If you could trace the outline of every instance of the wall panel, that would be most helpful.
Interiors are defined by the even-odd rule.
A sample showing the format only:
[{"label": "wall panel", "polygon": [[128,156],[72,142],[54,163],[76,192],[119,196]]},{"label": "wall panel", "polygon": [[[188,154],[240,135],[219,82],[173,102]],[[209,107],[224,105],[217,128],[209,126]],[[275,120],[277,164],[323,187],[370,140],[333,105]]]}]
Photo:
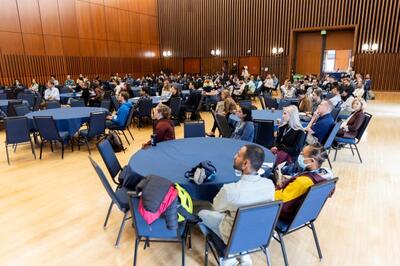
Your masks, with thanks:
[{"label": "wall panel", "polygon": [[[158,0],[158,12],[161,50],[171,50],[176,58],[188,58],[197,57],[202,58],[202,72],[218,71],[222,66],[222,57],[231,57],[238,58],[246,55],[246,49],[252,49],[251,56],[257,56],[261,58],[261,67],[267,66],[282,79],[289,74],[289,56],[291,41],[291,30],[298,29],[356,25],[354,54],[357,59],[354,63],[355,70],[363,73],[372,72],[376,73],[375,69],[386,69],[388,54],[397,55],[400,51],[400,1],[396,0],[363,1],[355,0],[320,0],[316,1],[308,0],[207,0]],[[391,77],[386,73],[377,73],[380,77],[375,77],[379,86],[375,89],[388,90],[399,90],[400,84],[394,84]],[[373,55],[361,53],[362,43],[379,43],[378,52]],[[220,48],[223,54],[220,59],[210,58],[210,50]],[[284,47],[284,54],[277,57],[272,55],[272,47]],[[398,64],[398,56],[394,56],[389,59]],[[368,64],[362,60],[369,60]]]},{"label": "wall panel", "polygon": [[[0,25],[0,82],[8,86],[17,77],[27,85],[33,77],[43,84],[51,74],[55,74],[61,82],[67,74],[76,75],[82,73],[92,78],[98,75],[104,78],[108,78],[112,72],[127,73],[133,73],[137,75],[159,71],[159,41],[157,11],[157,1],[120,0],[1,0],[2,7],[0,11],[1,20]],[[142,30],[140,21],[143,21],[144,28]]]}]

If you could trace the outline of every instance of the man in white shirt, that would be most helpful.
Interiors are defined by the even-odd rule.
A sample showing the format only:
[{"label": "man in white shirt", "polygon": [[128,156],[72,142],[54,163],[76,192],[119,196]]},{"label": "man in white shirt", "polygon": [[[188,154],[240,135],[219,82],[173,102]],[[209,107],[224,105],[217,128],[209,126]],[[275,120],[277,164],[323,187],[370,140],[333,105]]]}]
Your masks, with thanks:
[{"label": "man in white shirt", "polygon": [[47,88],[45,91],[44,95],[44,99],[47,101],[58,101],[60,100],[60,96],[59,91],[54,85],[54,82],[51,80],[50,79],[47,83]]},{"label": "man in white shirt", "polygon": [[[240,180],[235,183],[225,184],[214,198],[213,203],[213,210],[200,210],[199,215],[205,225],[214,232],[227,244],[233,225],[237,210],[240,207],[266,202],[273,201],[274,197],[275,188],[271,180],[261,177],[257,172],[263,164],[265,155],[263,149],[256,145],[250,144],[242,147],[235,156],[234,161],[234,168],[242,173]],[[248,255],[237,258],[242,265],[252,265],[251,257]],[[237,259],[233,258],[234,259],[224,260],[222,264],[224,266],[237,264]]]}]

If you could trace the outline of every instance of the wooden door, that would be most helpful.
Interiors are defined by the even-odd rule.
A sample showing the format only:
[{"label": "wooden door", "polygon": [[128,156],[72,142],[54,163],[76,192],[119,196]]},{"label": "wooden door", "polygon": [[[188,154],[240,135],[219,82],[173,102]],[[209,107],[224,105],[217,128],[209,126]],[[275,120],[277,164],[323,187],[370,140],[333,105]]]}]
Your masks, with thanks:
[{"label": "wooden door", "polygon": [[297,34],[296,56],[295,65],[295,72],[301,74],[319,74],[321,69],[321,65],[322,59],[321,61],[322,51],[322,35],[318,32],[302,32]]},{"label": "wooden door", "polygon": [[260,67],[261,69],[260,57],[240,57],[239,60],[239,66],[238,73],[240,76],[243,67],[246,66],[248,67],[248,71],[250,74],[251,75],[260,75]]},{"label": "wooden door", "polygon": [[191,74],[200,74],[201,72],[201,67],[200,62],[201,62],[200,58],[185,58],[184,61],[184,73]]}]

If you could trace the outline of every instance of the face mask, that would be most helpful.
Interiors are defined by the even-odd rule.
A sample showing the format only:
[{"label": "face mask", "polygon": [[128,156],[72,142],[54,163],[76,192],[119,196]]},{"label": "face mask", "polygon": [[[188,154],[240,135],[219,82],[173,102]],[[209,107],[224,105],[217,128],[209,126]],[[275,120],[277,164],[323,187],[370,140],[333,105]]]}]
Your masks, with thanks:
[{"label": "face mask", "polygon": [[306,164],[304,161],[304,159],[308,159],[309,158],[304,158],[304,157],[301,153],[298,157],[298,164],[301,168],[305,170],[309,164]]}]

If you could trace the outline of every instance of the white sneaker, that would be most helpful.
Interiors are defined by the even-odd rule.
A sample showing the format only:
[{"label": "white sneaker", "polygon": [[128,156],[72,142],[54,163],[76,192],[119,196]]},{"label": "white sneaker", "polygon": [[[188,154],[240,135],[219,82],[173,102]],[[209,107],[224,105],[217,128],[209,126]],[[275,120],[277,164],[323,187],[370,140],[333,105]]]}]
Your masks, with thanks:
[{"label": "white sneaker", "polygon": [[249,254],[245,255],[244,255],[238,258],[239,261],[241,266],[252,266],[252,260]]},{"label": "white sneaker", "polygon": [[223,260],[220,262],[220,266],[235,266],[239,265],[239,263],[237,259],[236,258],[232,258],[232,259]]}]

